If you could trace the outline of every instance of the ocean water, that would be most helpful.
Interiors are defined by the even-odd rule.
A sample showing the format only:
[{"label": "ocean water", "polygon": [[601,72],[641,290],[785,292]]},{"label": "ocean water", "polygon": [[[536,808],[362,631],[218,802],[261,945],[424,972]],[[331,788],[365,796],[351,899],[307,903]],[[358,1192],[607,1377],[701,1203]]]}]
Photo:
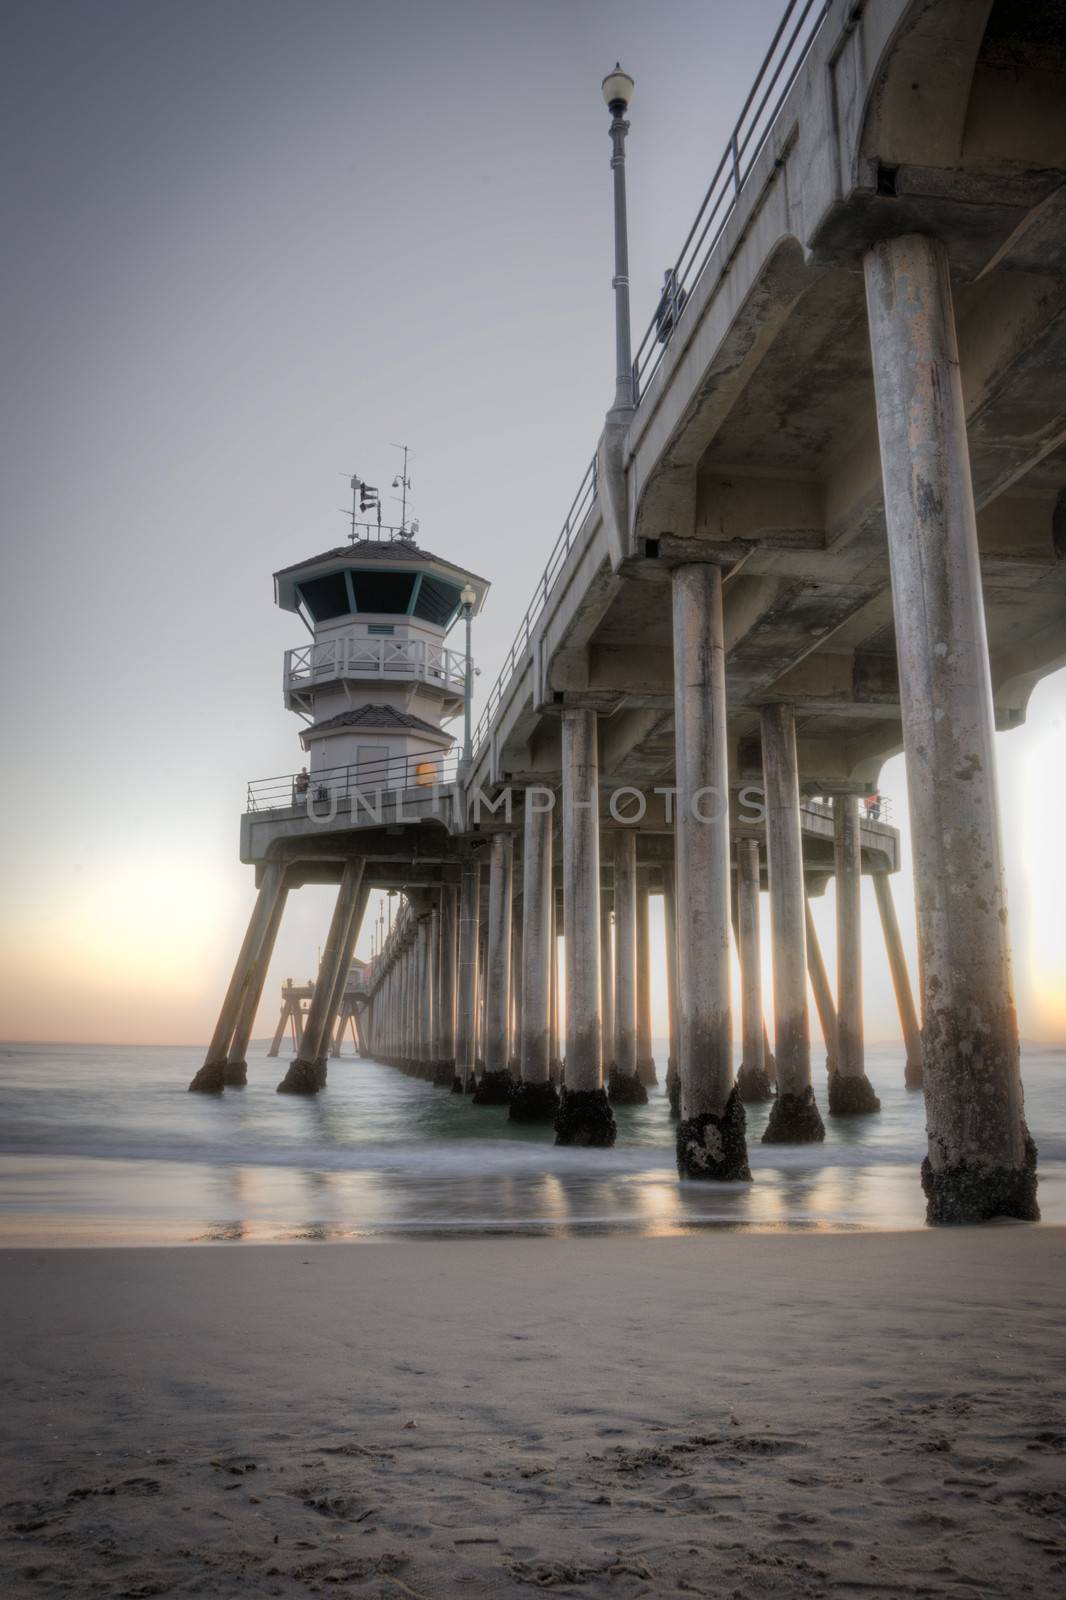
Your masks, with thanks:
[{"label": "ocean water", "polygon": [[[565,1235],[600,1230],[669,1235],[699,1227],[840,1230],[924,1227],[919,1171],[925,1143],[923,1096],[903,1090],[901,1048],[871,1049],[866,1065],[884,1108],[879,1116],[829,1119],[822,1146],[761,1146],[767,1108],[747,1108],[752,1184],[679,1184],[673,1162],[673,1130],[661,1084],[646,1107],[617,1109],[618,1143],[609,1151],[555,1148],[551,1128],[523,1129],[509,1124],[504,1108],[483,1108],[380,1065],[349,1056],[330,1062],[328,1088],[313,1100],[275,1094],[286,1059],[270,1061],[262,1042],[249,1051],[249,1086],[217,1098],[186,1093],[203,1051],[193,1049],[32,1044],[0,1046],[0,1243],[24,1245],[266,1242],[494,1233]],[[1023,1057],[1028,1122],[1039,1149],[1043,1219],[1066,1224],[1066,1047],[1033,1047]],[[815,1083],[825,1116],[825,1075],[816,1069]]]}]

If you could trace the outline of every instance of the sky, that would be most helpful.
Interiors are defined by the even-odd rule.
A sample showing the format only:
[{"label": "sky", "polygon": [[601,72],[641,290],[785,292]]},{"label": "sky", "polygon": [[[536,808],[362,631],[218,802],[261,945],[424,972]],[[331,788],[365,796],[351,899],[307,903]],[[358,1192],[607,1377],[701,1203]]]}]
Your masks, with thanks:
[{"label": "sky", "polygon": [[[638,339],[777,22],[782,0],[298,0],[20,0],[7,3],[0,111],[0,206],[5,234],[0,309],[6,383],[0,400],[3,708],[7,774],[0,839],[0,1037],[195,1044],[208,1038],[253,898],[252,873],[236,859],[246,782],[301,766],[297,719],[282,708],[281,659],[304,630],[272,605],[272,571],[341,540],[348,476],[388,483],[406,442],[424,544],[494,582],[474,638],[483,694],[494,679],[592,451],[613,391],[611,151],[599,81],[618,58],[637,80],[628,145],[633,323]],[[1000,777],[1022,1033],[1034,1038],[1066,1037],[1063,794],[1066,790],[1066,674],[1037,688],[1026,727],[1000,738]],[[272,1030],[282,978],[312,974],[329,919],[330,891],[308,888],[290,898],[256,1031]],[[864,907],[868,1036],[890,1038],[897,1025],[871,897]],[[913,967],[913,912],[907,851],[895,894]],[[881,783],[905,823],[903,761],[888,764]],[[815,911],[828,961],[833,959],[832,889]],[[662,1032],[661,936],[656,932],[657,1030]]]}]

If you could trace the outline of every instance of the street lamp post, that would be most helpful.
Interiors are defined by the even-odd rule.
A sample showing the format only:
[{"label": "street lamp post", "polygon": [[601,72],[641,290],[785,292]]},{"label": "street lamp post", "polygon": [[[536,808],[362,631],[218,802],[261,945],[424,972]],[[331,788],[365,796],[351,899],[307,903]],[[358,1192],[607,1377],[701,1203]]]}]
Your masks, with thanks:
[{"label": "street lamp post", "polygon": [[609,131],[612,143],[611,166],[614,178],[615,271],[613,280],[616,316],[616,381],[615,410],[632,410],[636,403],[634,376],[632,366],[630,320],[627,225],[625,178],[625,140],[629,127],[625,114],[634,92],[634,80],[617,65],[604,79],[602,86],[604,98],[612,117]]},{"label": "street lamp post", "polygon": [[460,598],[465,624],[465,676],[463,761],[464,777],[469,777],[472,761],[472,708],[473,666],[471,648],[471,621],[473,608],[477,597],[473,588],[468,584],[462,588]]}]

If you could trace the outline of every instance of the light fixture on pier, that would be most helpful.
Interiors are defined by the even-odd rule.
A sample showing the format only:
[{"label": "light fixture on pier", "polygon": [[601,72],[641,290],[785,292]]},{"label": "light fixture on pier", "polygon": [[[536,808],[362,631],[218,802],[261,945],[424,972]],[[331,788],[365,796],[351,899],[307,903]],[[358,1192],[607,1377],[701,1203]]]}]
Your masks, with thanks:
[{"label": "light fixture on pier", "polygon": [[616,68],[603,79],[602,88],[605,102],[613,114],[622,115],[628,107],[634,92],[634,79],[621,69],[620,64],[616,62]]},{"label": "light fixture on pier", "polygon": [[625,139],[629,129],[625,114],[633,98],[634,80],[616,63],[616,68],[602,80],[602,93],[612,118],[609,131],[612,143],[611,167],[614,175],[615,270],[613,279],[616,317],[616,388],[614,410],[627,413],[635,409],[636,391],[631,351],[627,221],[625,181]]},{"label": "light fixture on pier", "polygon": [[477,598],[476,592],[468,582],[460,591],[460,602],[465,622],[465,647],[464,720],[463,775],[468,777],[472,758],[472,704],[473,666],[471,650],[471,620],[473,608]]}]

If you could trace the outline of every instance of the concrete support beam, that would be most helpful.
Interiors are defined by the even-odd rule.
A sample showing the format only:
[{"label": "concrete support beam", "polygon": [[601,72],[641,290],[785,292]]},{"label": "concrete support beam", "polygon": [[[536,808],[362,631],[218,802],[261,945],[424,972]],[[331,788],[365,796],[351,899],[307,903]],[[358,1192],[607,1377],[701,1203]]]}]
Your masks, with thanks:
[{"label": "concrete support beam", "polygon": [[995,775],[993,708],[973,495],[947,249],[928,235],[912,235],[881,241],[864,260],[902,705],[923,987],[923,1047],[929,1145],[922,1172],[930,1222],[974,1222],[997,1216],[1036,1218],[1036,1150],[1025,1124]]},{"label": "concrete support beam", "polygon": [[880,1103],[865,1072],[864,1047],[861,923],[861,857],[858,804],[854,796],[838,793],[833,798],[837,934],[837,1033],[838,1055],[834,1070],[829,1073],[829,1109],[832,1114],[862,1114],[880,1111]]},{"label": "concrete support beam", "polygon": [[737,930],[741,974],[742,1062],[737,1082],[741,1098],[748,1104],[773,1100],[773,1087],[766,1069],[760,938],[760,883],[759,842],[753,838],[742,838],[736,845],[737,879]]},{"label": "concrete support beam", "polygon": [[562,800],[564,917],[566,980],[566,1030],[565,1083],[555,1124],[557,1144],[613,1145],[616,1135],[614,1120],[603,1084],[600,981],[600,867],[598,802],[597,714],[590,709],[565,707],[562,714]]},{"label": "concrete support beam", "polygon": [[485,981],[484,1066],[474,1096],[476,1105],[508,1104],[512,1079],[509,1068],[511,1000],[511,949],[514,845],[512,834],[500,832],[494,835],[491,842],[488,915],[488,938]]},{"label": "concrete support beam", "polygon": [[673,569],[672,584],[677,806],[675,827],[677,956],[680,1003],[680,1119],[677,1137],[677,1167],[682,1177],[725,1180],[749,1179],[743,1107],[733,1078],[730,979],[730,855],[725,671],[721,570],[713,564],[692,564]]},{"label": "concrete support beam", "polygon": [[553,1121],[558,1108],[558,1093],[550,1078],[551,1041],[550,1036],[552,929],[552,809],[538,804],[533,790],[526,795],[523,842],[522,955],[520,978],[522,986],[520,1056],[520,1081],[512,1087],[509,1118],[517,1122]]},{"label": "concrete support beam", "polygon": [[333,1019],[334,995],[339,974],[347,974],[358,926],[354,927],[359,903],[363,864],[361,860],[348,860],[344,866],[320,967],[304,1029],[301,1047],[278,1088],[279,1093],[315,1094],[324,1086],[326,1074],[326,1053]]},{"label": "concrete support beam", "polygon": [[789,705],[777,704],[762,707],[760,718],[763,762],[774,991],[775,1049],[778,1091],[763,1138],[764,1142],[789,1143],[815,1142],[824,1139],[824,1126],[811,1088],[809,1021],[806,990],[805,900],[794,711]]},{"label": "concrete support beam", "polygon": [[230,1044],[237,1025],[246,988],[250,982],[256,958],[282,888],[285,868],[281,863],[271,862],[265,868],[258,893],[238,955],[204,1062],[189,1085],[190,1092],[219,1093],[223,1091]]},{"label": "concrete support beam", "polygon": [[890,877],[884,873],[873,874],[874,887],[906,1052],[905,1084],[908,1089],[922,1088],[923,1083],[922,1049],[921,1033],[915,1006],[894,903]]},{"label": "concrete support beam", "polygon": [[647,1094],[637,1072],[637,1025],[638,995],[637,946],[637,842],[635,829],[622,828],[614,834],[613,876],[614,882],[614,1057],[609,1063],[608,1090],[611,1101],[616,1104],[647,1103]]}]

